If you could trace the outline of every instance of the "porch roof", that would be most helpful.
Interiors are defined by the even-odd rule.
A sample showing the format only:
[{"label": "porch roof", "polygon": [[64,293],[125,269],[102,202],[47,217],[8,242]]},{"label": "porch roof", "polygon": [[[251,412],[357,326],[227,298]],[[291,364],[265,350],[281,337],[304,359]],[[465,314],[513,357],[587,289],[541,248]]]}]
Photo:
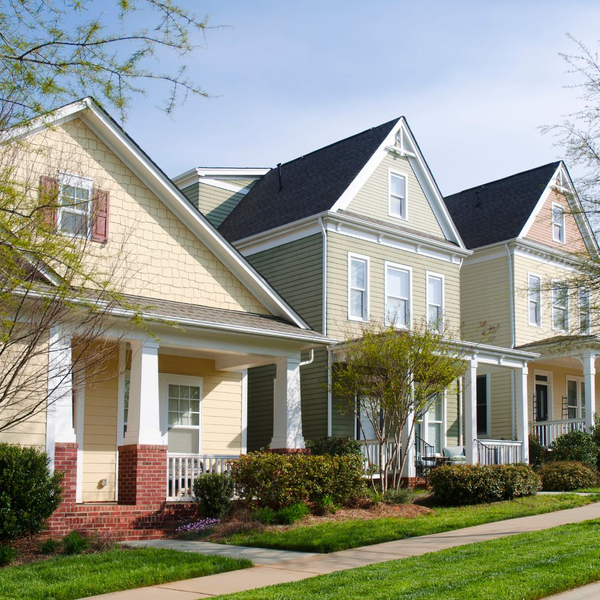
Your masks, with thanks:
[{"label": "porch roof", "polygon": [[589,350],[600,350],[600,336],[596,335],[559,335],[518,346],[516,349],[536,352],[547,357],[551,355],[556,357],[567,356],[571,356],[579,352]]}]

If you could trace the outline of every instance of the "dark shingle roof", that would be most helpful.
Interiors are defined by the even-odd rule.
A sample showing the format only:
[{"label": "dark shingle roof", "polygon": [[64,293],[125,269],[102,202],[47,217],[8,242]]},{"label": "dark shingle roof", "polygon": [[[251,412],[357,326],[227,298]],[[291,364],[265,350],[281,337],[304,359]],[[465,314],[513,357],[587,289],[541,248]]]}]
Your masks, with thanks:
[{"label": "dark shingle roof", "polygon": [[330,209],[352,182],[399,120],[395,119],[281,165],[282,186],[280,190],[278,169],[274,168],[261,178],[219,227],[220,232],[228,241],[236,241]]},{"label": "dark shingle roof", "polygon": [[471,249],[518,237],[560,162],[558,161],[456,193],[445,198],[446,204],[467,248]]}]

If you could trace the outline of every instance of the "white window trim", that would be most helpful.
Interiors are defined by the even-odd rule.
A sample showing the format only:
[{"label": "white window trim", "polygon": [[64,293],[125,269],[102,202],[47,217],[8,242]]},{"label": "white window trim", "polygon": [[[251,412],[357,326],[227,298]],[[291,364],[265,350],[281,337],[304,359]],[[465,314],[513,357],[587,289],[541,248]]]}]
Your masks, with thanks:
[{"label": "white window trim", "polygon": [[[551,206],[552,206],[551,218],[552,226],[552,237],[553,241],[563,244],[566,244],[566,210],[564,206],[558,203],[553,202]],[[560,209],[562,213],[562,227],[563,239],[557,239],[554,232],[554,224],[555,226],[554,218],[554,214],[555,208]]]},{"label": "white window trim", "polygon": [[[58,177],[59,189],[59,193],[58,204],[56,212],[56,228],[59,234],[75,238],[86,239],[91,238],[92,226],[93,183],[93,179],[69,173],[59,173]],[[77,187],[89,190],[89,196],[87,216],[87,231],[85,236],[62,231],[61,227],[62,221],[62,215],[64,208],[62,205],[62,200],[63,186],[68,186]],[[78,214],[85,214],[85,211],[76,209],[66,211]]]},{"label": "white window trim", "polygon": [[[548,390],[548,421],[554,420],[554,411],[553,388],[553,373],[549,371],[534,369],[533,390],[534,395],[535,393],[535,387],[538,382],[536,381],[536,376],[539,375],[548,376],[548,382],[539,382],[542,385],[547,384]],[[533,412],[533,406],[532,408],[532,418],[535,418],[535,414]]]},{"label": "white window trim", "polygon": [[426,285],[425,289],[426,295],[426,320],[429,325],[429,281],[430,277],[433,278],[437,278],[441,280],[442,289],[441,290],[441,309],[442,319],[440,325],[439,323],[442,332],[445,325],[445,276],[439,273],[428,271],[426,271]]},{"label": "white window trim", "polygon": [[486,377],[486,429],[484,433],[479,433],[476,429],[475,433],[476,437],[480,437],[488,439],[491,437],[491,374],[489,373],[481,374],[476,377]]},{"label": "white window trim", "polygon": [[[585,384],[585,378],[583,377],[572,375],[567,375],[565,379],[565,395],[567,398],[567,408],[568,406],[568,382],[571,381],[576,382],[577,386],[577,414],[576,419],[580,419],[584,418],[583,414],[585,407],[583,401],[583,395],[581,389],[581,384]],[[568,413],[567,416],[568,419]]]},{"label": "white window trim", "polygon": [[397,329],[405,329],[409,330],[412,329],[413,323],[413,272],[412,267],[391,262],[385,260],[384,267],[385,271],[384,276],[385,281],[384,284],[384,291],[385,295],[384,300],[384,312],[385,322],[387,325],[391,324],[388,318],[387,302],[388,294],[388,268],[391,268],[408,272],[409,282],[408,314],[406,327],[404,326],[396,326]]},{"label": "white window trim", "polygon": [[[198,430],[198,444],[197,453],[202,454],[202,437],[203,415],[203,377],[159,373],[159,392],[161,431],[164,444],[168,445],[168,433],[169,429],[194,429]],[[199,394],[200,398],[199,407],[199,426],[185,425],[176,425],[169,427],[168,422],[168,388],[169,384],[176,385],[185,385],[196,386],[200,388]]]},{"label": "white window trim", "polygon": [[551,324],[552,330],[564,332],[569,330],[570,317],[569,300],[569,294],[570,290],[567,284],[566,305],[566,328],[564,329],[555,327],[554,310],[554,302],[555,286],[559,286],[564,283],[559,280],[552,279],[551,282]]},{"label": "white window trim", "polygon": [[[347,285],[347,312],[348,320],[359,322],[369,322],[370,304],[370,257],[348,252],[347,278],[348,276]],[[363,318],[354,317],[351,313],[351,268],[353,259],[364,261],[366,262],[366,279],[365,302],[365,306]]]},{"label": "white window trim", "polygon": [[[528,272],[527,275],[527,303],[528,325],[534,327],[539,328],[543,328],[543,312],[542,291],[541,287],[542,281],[542,276],[536,273]],[[539,324],[531,321],[530,316],[529,306],[531,290],[531,283],[530,281],[531,277],[535,277],[539,279],[539,308],[540,320]]]},{"label": "white window trim", "polygon": [[422,437],[425,442],[433,446],[432,440],[429,437],[429,426],[430,422],[433,424],[440,424],[441,428],[440,447],[440,451],[439,455],[443,455],[443,448],[447,446],[446,415],[447,398],[446,393],[446,389],[441,393],[442,411],[442,421],[430,421],[430,411],[433,407],[433,403],[431,406],[429,411],[428,409],[423,416],[422,423]]},{"label": "white window trim", "polygon": [[[405,173],[388,167],[388,216],[404,221],[408,221],[408,175]],[[404,216],[397,215],[391,212],[391,206],[391,181],[392,175],[398,176],[404,178],[405,184],[404,209]]]},{"label": "white window trim", "polygon": [[591,330],[591,295],[590,290],[577,290],[577,304],[579,323],[579,328],[581,331],[581,324],[582,326],[581,319],[582,314],[581,307],[581,299],[580,295],[582,291],[587,293],[587,305],[588,325],[587,330],[580,333],[589,334]]}]

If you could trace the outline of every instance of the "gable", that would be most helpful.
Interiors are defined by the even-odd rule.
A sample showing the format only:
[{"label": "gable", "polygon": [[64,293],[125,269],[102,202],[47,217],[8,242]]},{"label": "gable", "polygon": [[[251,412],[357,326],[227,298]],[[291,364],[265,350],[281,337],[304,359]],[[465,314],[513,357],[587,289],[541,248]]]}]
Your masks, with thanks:
[{"label": "gable", "polygon": [[[385,157],[368,179],[362,186],[345,210],[351,212],[404,227],[420,233],[424,233],[444,239],[444,234],[407,157],[388,152]],[[390,172],[396,172],[406,177],[407,219],[391,216],[389,209],[389,186]]]},{"label": "gable", "polygon": [[35,168],[40,175],[56,174],[61,171],[93,178],[94,186],[110,192],[110,234],[107,244],[90,244],[89,268],[98,268],[111,273],[118,287],[128,294],[254,313],[269,314],[268,310],[240,281],[230,270],[123,162],[81,119],[75,118],[32,138],[33,143],[48,149],[35,158]]},{"label": "gable", "polygon": [[[564,251],[573,252],[586,252],[586,246],[583,237],[569,206],[569,203],[565,195],[556,190],[552,189],[545,200],[524,238],[536,242]],[[553,240],[552,221],[552,209],[553,205],[562,207],[565,213],[565,243]]]}]

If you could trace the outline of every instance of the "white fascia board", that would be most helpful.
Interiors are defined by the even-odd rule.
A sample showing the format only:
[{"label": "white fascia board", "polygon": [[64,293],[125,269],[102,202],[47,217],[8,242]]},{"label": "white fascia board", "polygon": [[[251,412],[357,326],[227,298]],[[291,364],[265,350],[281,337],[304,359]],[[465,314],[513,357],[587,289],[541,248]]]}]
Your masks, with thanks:
[{"label": "white fascia board", "polygon": [[545,188],[532,211],[518,236],[520,238],[524,238],[529,232],[532,226],[549,196],[553,188],[553,184],[561,170],[562,161],[549,180]]},{"label": "white fascia board", "polygon": [[163,174],[149,158],[120,128],[107,114],[90,100],[86,99],[86,110],[81,109],[80,117],[157,196],[200,240],[272,314],[291,321],[302,329],[310,329],[306,322],[286,304],[270,286],[189,202],[175,184]]},{"label": "white fascia board", "polygon": [[243,179],[254,178],[258,179],[267,173],[271,169],[267,168],[207,168],[197,167],[176,176],[171,180],[179,187],[182,188],[198,182],[201,178],[206,177],[216,179]]},{"label": "white fascia board", "polygon": [[423,157],[405,118],[401,117],[369,160],[350,185],[331,208],[332,212],[346,209],[359,191],[389,152],[389,146],[393,147],[398,132],[402,131],[404,143],[408,142],[408,149],[400,150],[400,154],[406,156],[445,236],[448,240],[455,243],[462,249],[466,249],[445,205],[443,198]]}]

